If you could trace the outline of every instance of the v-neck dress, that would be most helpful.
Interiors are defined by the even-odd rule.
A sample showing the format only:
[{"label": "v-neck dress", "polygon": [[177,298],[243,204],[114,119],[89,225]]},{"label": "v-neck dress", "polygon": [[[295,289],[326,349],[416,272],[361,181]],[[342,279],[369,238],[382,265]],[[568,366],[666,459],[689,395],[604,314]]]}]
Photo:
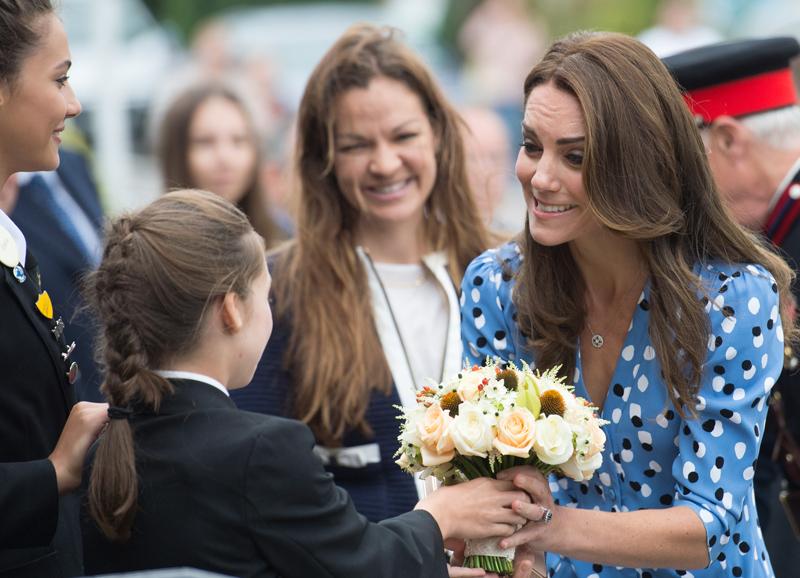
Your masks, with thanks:
[{"label": "v-neck dress", "polygon": [[[615,513],[683,505],[695,511],[705,526],[710,565],[702,570],[623,568],[596,564],[547,553],[548,574],[556,578],[640,577],[661,578],[678,576],[770,578],[773,574],[758,523],[753,490],[754,467],[764,425],[768,395],[782,368],[783,340],[776,283],[761,265],[710,262],[695,266],[705,290],[700,296],[708,315],[710,333],[695,418],[682,419],[671,403],[649,335],[649,284],[641,294],[602,408],[607,440],[602,466],[591,480],[581,483],[551,475],[549,482],[556,504]],[[513,299],[514,278],[523,260],[519,247],[513,242],[480,255],[469,265],[462,283],[462,333],[465,354],[472,363],[482,363],[487,356],[536,364],[519,331]],[[577,395],[590,399],[581,375],[579,352],[573,381]]]}]

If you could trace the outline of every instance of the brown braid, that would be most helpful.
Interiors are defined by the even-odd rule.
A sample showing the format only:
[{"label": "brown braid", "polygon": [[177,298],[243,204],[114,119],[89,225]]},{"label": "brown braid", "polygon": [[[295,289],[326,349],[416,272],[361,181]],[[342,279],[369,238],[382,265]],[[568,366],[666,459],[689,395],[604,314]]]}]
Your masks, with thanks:
[{"label": "brown braid", "polygon": [[[162,399],[173,392],[172,385],[153,371],[194,348],[209,304],[229,292],[246,297],[251,282],[265,267],[263,240],[253,230],[244,214],[222,198],[207,192],[185,190],[167,194],[138,212],[118,218],[109,225],[102,264],[87,282],[88,300],[100,321],[99,356],[105,368],[105,382],[102,388],[112,406],[144,408],[157,412]],[[109,540],[123,542],[129,538],[135,515],[138,492],[133,432],[128,419],[113,419],[98,444],[89,485],[89,510],[99,528]]]}]

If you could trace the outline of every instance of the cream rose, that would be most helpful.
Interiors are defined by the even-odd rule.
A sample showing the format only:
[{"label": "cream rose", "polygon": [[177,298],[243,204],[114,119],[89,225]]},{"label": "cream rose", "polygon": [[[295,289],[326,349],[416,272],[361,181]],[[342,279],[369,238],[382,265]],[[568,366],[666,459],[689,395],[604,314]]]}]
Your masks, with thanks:
[{"label": "cream rose", "polygon": [[593,422],[588,424],[587,423],[588,435],[587,443],[585,448],[580,448],[581,452],[588,458],[601,454],[604,448],[606,440],[606,435],[602,428],[596,423]]},{"label": "cream rose", "polygon": [[602,464],[602,452],[597,452],[590,455],[580,453],[576,451],[568,461],[560,466],[562,473],[567,476],[578,482],[586,481],[592,478],[595,472]]},{"label": "cream rose", "polygon": [[452,440],[459,453],[466,456],[486,457],[492,447],[493,437],[492,424],[479,408],[467,403],[460,405],[459,414],[454,419],[449,429]]},{"label": "cream rose", "polygon": [[534,443],[535,419],[533,415],[528,409],[518,407],[500,417],[497,426],[497,436],[493,442],[494,446],[501,454],[527,458]]},{"label": "cream rose", "polygon": [[427,467],[439,465],[450,461],[454,456],[454,445],[448,431],[453,420],[448,413],[444,411],[437,402],[429,406],[416,424],[418,434],[421,442],[420,449],[423,465]]},{"label": "cream rose", "polygon": [[564,474],[576,481],[585,481],[591,479],[596,471],[602,464],[603,458],[602,453],[606,440],[606,435],[597,422],[588,421],[574,428],[575,438],[575,451],[572,457],[561,469]]},{"label": "cream rose", "polygon": [[557,415],[551,415],[536,422],[534,447],[537,456],[542,462],[552,465],[559,465],[564,463],[573,455],[573,435],[572,430],[565,420]]},{"label": "cream rose", "polygon": [[473,370],[464,374],[458,385],[456,390],[462,401],[476,401],[480,395],[480,387],[485,377],[482,371],[478,370]]}]

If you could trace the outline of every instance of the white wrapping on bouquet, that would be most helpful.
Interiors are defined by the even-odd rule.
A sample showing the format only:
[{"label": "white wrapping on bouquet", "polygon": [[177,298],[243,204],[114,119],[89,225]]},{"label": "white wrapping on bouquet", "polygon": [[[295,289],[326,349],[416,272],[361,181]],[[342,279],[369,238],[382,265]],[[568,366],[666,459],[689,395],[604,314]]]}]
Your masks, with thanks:
[{"label": "white wrapping on bouquet", "polygon": [[466,540],[465,557],[474,556],[486,556],[503,557],[513,561],[515,553],[515,547],[504,549],[498,546],[500,538],[494,537],[484,539]]}]

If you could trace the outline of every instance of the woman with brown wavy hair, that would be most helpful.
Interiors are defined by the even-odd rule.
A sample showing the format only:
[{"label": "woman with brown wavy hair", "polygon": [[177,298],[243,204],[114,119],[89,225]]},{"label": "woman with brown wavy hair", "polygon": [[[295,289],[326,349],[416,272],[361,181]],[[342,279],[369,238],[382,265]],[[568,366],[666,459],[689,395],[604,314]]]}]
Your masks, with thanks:
[{"label": "woman with brown wavy hair", "polygon": [[[792,274],[786,263],[730,218],[715,190],[700,136],[677,88],[663,64],[640,42],[619,34],[579,33],[556,42],[526,78],[522,142],[515,169],[528,207],[527,229],[516,241],[476,258],[463,277],[463,340],[470,359],[480,363],[488,356],[526,360],[546,369],[560,364],[579,395],[599,407],[608,423],[602,465],[594,478],[576,482],[564,478],[547,480],[532,469],[504,472],[536,502],[514,508],[532,521],[507,543],[547,552],[548,576],[681,576],[690,567],[694,576],[773,576],[757,521],[752,481],[769,392],[783,365],[784,346],[795,334],[791,320],[780,314],[780,303],[787,303]],[[603,445],[591,440],[574,461],[577,474]]]},{"label": "woman with brown wavy hair", "polygon": [[421,61],[388,30],[359,25],[346,32],[325,55],[312,74],[299,107],[296,151],[298,219],[296,241],[272,258],[276,281],[273,290],[277,320],[274,335],[251,385],[235,398],[243,409],[295,417],[307,423],[316,435],[317,451],[342,487],[348,490],[360,512],[375,521],[409,510],[419,497],[414,483],[393,461],[399,430],[397,405],[414,403],[416,390],[430,379],[437,381],[461,367],[460,328],[456,284],[468,262],[488,247],[487,237],[472,199],[465,171],[460,120]]}]

